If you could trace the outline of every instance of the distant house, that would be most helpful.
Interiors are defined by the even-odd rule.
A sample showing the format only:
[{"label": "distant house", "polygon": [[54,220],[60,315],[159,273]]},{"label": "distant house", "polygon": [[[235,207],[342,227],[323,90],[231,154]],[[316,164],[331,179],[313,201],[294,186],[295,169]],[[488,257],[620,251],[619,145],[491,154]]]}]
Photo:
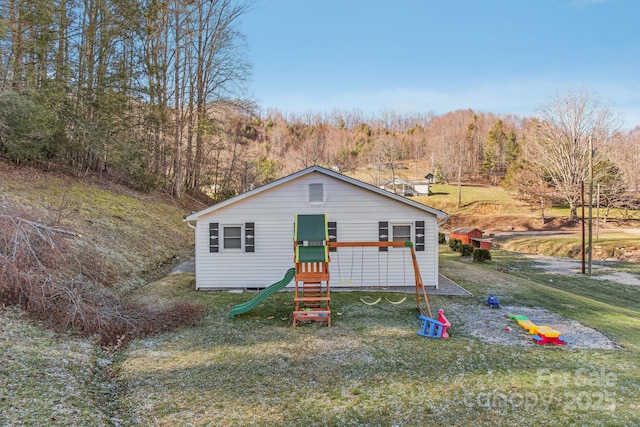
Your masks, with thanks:
[{"label": "distant house", "polygon": [[419,181],[417,182],[413,182],[413,186],[415,191],[416,191],[416,195],[423,196],[421,195],[428,196],[429,196],[433,194],[431,190],[430,184],[423,181]]},{"label": "distant house", "polygon": [[491,249],[492,244],[490,239],[483,238],[484,232],[477,228],[457,228],[450,231],[450,239],[458,239],[464,244],[471,244],[476,247],[483,249]]},{"label": "distant house", "polygon": [[[186,216],[184,220],[195,229],[196,289],[246,288],[264,288],[282,278],[286,270],[293,266],[294,214],[327,214],[330,238],[334,241],[411,241],[415,248],[416,257],[425,286],[438,286],[438,228],[449,216],[444,212],[319,166],[314,166]],[[414,286],[411,252],[404,248],[348,248],[342,247],[330,252],[330,270],[332,287]]]},{"label": "distant house", "polygon": [[408,181],[399,178],[395,178],[397,179],[387,181],[383,183],[380,187],[381,188],[399,195],[406,196],[413,196],[418,195],[412,183]]}]

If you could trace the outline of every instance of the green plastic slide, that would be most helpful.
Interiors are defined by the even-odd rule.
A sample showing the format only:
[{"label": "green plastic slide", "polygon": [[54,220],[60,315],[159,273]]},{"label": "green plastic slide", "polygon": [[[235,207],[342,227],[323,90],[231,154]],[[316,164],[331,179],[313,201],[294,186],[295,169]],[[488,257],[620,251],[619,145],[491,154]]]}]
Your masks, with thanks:
[{"label": "green plastic slide", "polygon": [[287,286],[291,281],[295,275],[295,268],[290,268],[286,273],[283,279],[267,287],[252,299],[246,302],[235,306],[231,311],[230,318],[233,319],[235,315],[242,314],[252,310],[265,299],[275,293]]}]

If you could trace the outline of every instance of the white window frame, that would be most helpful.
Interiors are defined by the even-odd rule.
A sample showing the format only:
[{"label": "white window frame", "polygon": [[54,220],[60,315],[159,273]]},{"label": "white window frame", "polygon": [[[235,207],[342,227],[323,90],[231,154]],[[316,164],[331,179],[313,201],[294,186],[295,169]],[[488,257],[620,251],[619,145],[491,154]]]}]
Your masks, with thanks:
[{"label": "white window frame", "polygon": [[[311,183],[309,184],[308,185],[308,202],[312,204],[321,204],[325,202],[326,198],[325,194],[324,183]],[[322,191],[320,200],[316,199],[312,199],[312,186],[320,186],[320,187]]]},{"label": "white window frame", "polygon": [[[233,251],[240,252],[244,250],[244,226],[241,224],[220,224],[220,235],[219,239],[221,240],[220,251]],[[226,232],[227,228],[240,228],[240,234],[237,238],[240,242],[240,247],[228,248],[226,246]],[[237,236],[232,236],[228,238],[235,238]]]},{"label": "white window frame", "polygon": [[413,243],[413,229],[414,225],[410,222],[390,222],[389,227],[389,232],[390,236],[389,241],[396,242],[395,227],[409,227],[409,232],[408,236],[403,235],[400,237],[408,237],[408,240],[400,240],[404,242],[408,241]]}]

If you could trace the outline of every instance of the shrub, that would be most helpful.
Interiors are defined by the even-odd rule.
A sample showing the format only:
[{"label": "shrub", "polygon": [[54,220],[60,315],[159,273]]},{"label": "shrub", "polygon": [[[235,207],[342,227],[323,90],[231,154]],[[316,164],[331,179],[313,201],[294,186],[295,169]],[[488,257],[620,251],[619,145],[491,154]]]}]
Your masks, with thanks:
[{"label": "shrub", "polygon": [[463,242],[459,239],[455,239],[454,237],[454,239],[450,239],[449,243],[449,247],[454,251],[459,251],[459,247],[462,243]]},{"label": "shrub", "polygon": [[0,93],[0,156],[16,163],[22,163],[53,158],[60,147],[56,145],[56,124],[54,112],[38,100],[34,94],[13,92]]},{"label": "shrub", "polygon": [[491,259],[491,254],[489,250],[488,249],[484,249],[476,248],[473,252],[473,259],[475,262],[479,262],[490,261]]},{"label": "shrub", "polygon": [[446,237],[445,233],[438,233],[438,243],[441,244],[446,244]]},{"label": "shrub", "polygon": [[[179,303],[169,307],[157,308],[131,304],[121,299],[94,278],[103,276],[98,263],[88,265],[73,255],[74,249],[59,235],[65,231],[34,222],[15,212],[4,213],[0,210],[0,304],[21,306],[31,317],[46,321],[55,329],[73,331],[87,337],[97,336],[101,345],[113,348],[121,345],[132,339],[172,330],[188,324],[193,325],[203,312],[203,308],[197,304]],[[91,272],[92,277],[88,276],[85,271]]]},{"label": "shrub", "polygon": [[474,252],[474,246],[470,244],[460,244],[458,248],[458,250],[461,254],[461,256],[465,256],[466,257],[471,256]]}]

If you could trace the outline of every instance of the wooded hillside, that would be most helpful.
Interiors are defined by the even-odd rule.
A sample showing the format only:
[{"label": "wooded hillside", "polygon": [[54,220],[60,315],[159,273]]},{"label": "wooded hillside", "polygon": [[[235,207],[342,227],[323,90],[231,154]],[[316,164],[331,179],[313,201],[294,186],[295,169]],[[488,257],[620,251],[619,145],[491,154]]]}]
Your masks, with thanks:
[{"label": "wooded hillside", "polygon": [[553,100],[535,117],[517,117],[463,109],[445,114],[398,115],[391,111],[368,117],[358,111],[312,112],[286,115],[276,110],[263,111],[248,98],[250,67],[238,20],[252,5],[242,0],[182,1],[161,2],[142,0],[130,2],[107,0],[80,3],[73,0],[3,0],[0,9],[0,156],[13,162],[66,171],[78,175],[98,173],[140,190],[163,189],[178,197],[208,189],[215,199],[223,199],[310,165],[319,164],[348,174],[358,170],[359,176],[375,185],[396,175],[396,168],[413,168],[413,178],[432,171],[441,182],[469,181],[508,185],[522,198],[545,207],[559,197],[574,209],[580,184],[588,180],[588,141],[593,140],[595,157],[590,180],[602,187],[603,201],[625,203],[624,192],[640,190],[640,129],[621,131],[609,109],[588,93],[569,93]]}]

